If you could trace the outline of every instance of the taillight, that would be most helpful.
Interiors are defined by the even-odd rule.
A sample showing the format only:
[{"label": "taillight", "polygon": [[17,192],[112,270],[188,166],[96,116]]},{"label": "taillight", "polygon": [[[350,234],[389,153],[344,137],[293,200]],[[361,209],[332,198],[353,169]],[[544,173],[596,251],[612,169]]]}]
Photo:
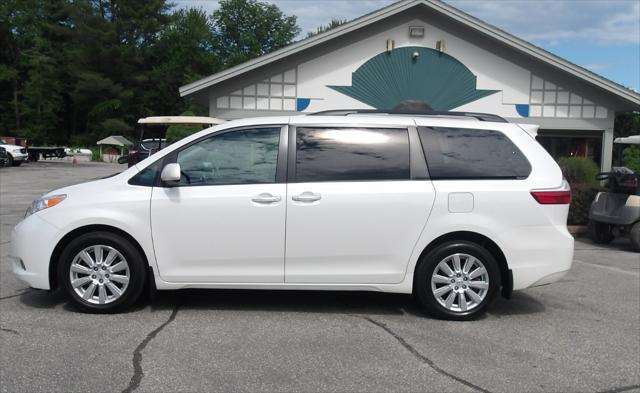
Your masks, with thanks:
[{"label": "taillight", "polygon": [[130,150],[130,154],[134,155],[138,154],[139,151],[137,150]]},{"label": "taillight", "polygon": [[531,194],[536,201],[541,204],[569,204],[571,201],[571,190],[565,191],[531,191]]}]

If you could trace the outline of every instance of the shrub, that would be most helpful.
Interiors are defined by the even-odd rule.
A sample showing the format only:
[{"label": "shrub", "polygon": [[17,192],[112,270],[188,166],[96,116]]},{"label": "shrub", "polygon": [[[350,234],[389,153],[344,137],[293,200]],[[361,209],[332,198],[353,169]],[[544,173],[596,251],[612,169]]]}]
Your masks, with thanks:
[{"label": "shrub", "polygon": [[596,163],[589,158],[581,157],[563,157],[558,162],[564,176],[571,185],[572,193],[572,200],[569,211],[568,220],[568,224],[573,225],[586,225],[588,222],[588,215],[592,201],[600,190],[599,182],[596,179],[596,175],[601,171]]},{"label": "shrub", "polygon": [[623,151],[623,165],[631,169],[640,175],[640,145],[636,146],[637,145],[633,145],[626,147]]},{"label": "shrub", "polygon": [[564,176],[570,184],[574,185],[583,184],[587,184],[595,186],[598,184],[596,176],[600,171],[600,169],[596,163],[590,159],[585,157],[562,157],[558,162]]},{"label": "shrub", "polygon": [[569,211],[568,220],[568,225],[587,225],[589,212],[592,203],[596,195],[601,189],[597,186],[581,184],[572,185],[572,199]]}]

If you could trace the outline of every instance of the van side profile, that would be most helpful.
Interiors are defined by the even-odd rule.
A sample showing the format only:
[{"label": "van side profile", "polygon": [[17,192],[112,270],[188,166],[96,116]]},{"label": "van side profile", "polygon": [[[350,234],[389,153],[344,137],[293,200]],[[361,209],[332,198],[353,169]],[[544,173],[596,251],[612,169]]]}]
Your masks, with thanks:
[{"label": "van side profile", "polygon": [[498,294],[556,282],[571,268],[574,244],[566,224],[571,193],[559,167],[532,135],[520,126],[486,114],[433,114],[363,113],[345,111],[304,116],[256,118],[233,121],[209,128],[175,143],[113,177],[51,191],[33,203],[23,221],[13,230],[10,254],[15,275],[36,289],[62,288],[82,311],[115,313],[136,301],[147,284],[159,289],[216,288],[377,291],[414,294],[427,313],[443,319],[464,320],[481,316]]}]

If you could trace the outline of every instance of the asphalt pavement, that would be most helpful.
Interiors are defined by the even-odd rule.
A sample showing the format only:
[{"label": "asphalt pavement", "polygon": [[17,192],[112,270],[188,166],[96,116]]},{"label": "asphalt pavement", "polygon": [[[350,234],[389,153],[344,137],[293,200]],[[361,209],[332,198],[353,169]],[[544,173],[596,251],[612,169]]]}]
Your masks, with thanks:
[{"label": "asphalt pavement", "polygon": [[640,256],[623,240],[604,247],[580,238],[576,244],[575,261],[569,274],[559,283],[515,292],[511,300],[497,299],[483,319],[471,322],[447,322],[423,316],[409,296],[378,293],[211,290],[161,291],[154,299],[126,313],[115,315],[94,315],[77,313],[61,293],[31,290],[13,277],[7,256],[10,230],[23,216],[30,201],[51,189],[122,171],[122,165],[87,163],[77,164],[47,161],[0,169],[0,392],[133,392],[275,391],[370,392],[402,391],[447,392],[640,392]]}]

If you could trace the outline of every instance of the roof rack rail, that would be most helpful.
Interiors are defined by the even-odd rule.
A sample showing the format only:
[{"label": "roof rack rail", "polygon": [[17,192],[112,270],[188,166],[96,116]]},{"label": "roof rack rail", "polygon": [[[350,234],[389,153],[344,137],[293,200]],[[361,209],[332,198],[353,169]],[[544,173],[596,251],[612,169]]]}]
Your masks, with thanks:
[{"label": "roof rack rail", "polygon": [[507,123],[508,121],[497,115],[484,113],[468,112],[433,111],[392,110],[365,109],[341,109],[337,110],[328,110],[308,114],[314,116],[344,116],[356,114],[379,114],[402,115],[435,116],[469,117],[482,121],[499,122]]}]

